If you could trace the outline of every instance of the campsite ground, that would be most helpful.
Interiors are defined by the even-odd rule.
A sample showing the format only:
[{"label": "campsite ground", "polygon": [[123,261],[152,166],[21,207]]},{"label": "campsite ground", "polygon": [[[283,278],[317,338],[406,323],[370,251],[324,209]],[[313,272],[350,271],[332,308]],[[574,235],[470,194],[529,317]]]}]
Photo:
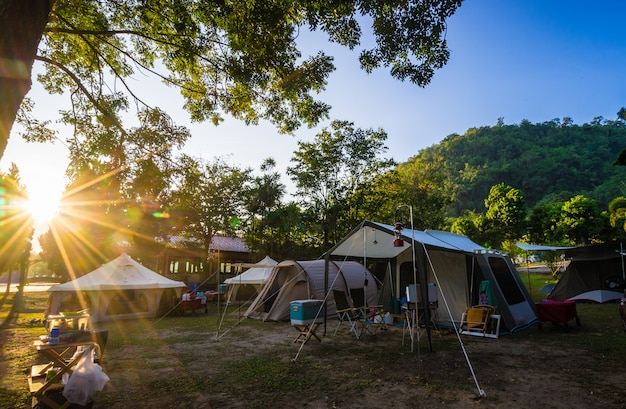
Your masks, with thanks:
[{"label": "campsite ground", "polygon": [[[408,338],[403,344],[401,327],[394,327],[356,340],[344,325],[334,337],[335,320],[329,321],[328,333],[319,343],[312,341],[303,346],[292,342],[297,332],[287,323],[267,323],[250,320],[239,322],[238,315],[213,306],[208,315],[169,317],[158,320],[138,320],[98,325],[110,331],[102,366],[111,379],[95,403],[93,408],[269,408],[282,407],[339,408],[385,407],[404,408],[426,407],[473,408],[626,408],[626,337],[616,305],[578,305],[581,327],[570,324],[568,330],[547,323],[541,331],[535,326],[519,333],[490,339],[463,336],[460,340],[454,333],[434,334],[432,341],[434,352],[429,351],[427,338],[421,339],[415,351],[411,353]],[[30,293],[17,327],[0,334],[0,407],[21,408],[30,407],[25,371],[37,358],[31,341],[43,332],[41,326],[29,320],[40,317],[45,304],[45,294]],[[463,352],[468,356],[478,384],[474,380]],[[477,400],[478,387],[485,391],[486,397]]]}]

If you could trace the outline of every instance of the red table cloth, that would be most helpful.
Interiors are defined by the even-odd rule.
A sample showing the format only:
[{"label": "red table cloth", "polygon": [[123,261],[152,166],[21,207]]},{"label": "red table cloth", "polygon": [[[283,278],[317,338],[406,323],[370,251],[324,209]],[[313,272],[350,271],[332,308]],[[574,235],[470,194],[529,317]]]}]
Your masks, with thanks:
[{"label": "red table cloth", "polygon": [[577,319],[576,301],[554,301],[548,300],[548,301],[536,303],[537,316],[540,322],[566,323],[573,319]]}]

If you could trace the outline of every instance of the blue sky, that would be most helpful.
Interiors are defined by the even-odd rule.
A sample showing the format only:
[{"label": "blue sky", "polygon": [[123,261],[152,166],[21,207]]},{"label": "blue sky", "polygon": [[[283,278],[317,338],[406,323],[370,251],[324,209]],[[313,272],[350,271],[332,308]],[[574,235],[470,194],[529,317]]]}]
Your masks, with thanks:
[{"label": "blue sky", "polygon": [[[328,44],[322,34],[301,35],[302,44],[311,54],[322,48],[335,56],[336,72],[331,76],[327,90],[319,97],[333,106],[331,118],[352,121],[360,128],[383,128],[388,134],[388,155],[398,161],[404,161],[453,133],[463,134],[468,128],[494,125],[501,116],[506,124],[516,124],[525,118],[533,123],[571,116],[576,124],[588,123],[598,116],[615,120],[617,111],[626,104],[626,85],[624,73],[626,65],[626,1],[613,1],[467,0],[448,22],[447,40],[452,53],[448,64],[436,73],[430,85],[424,88],[392,79],[384,68],[369,75],[359,70],[356,52]],[[217,128],[210,124],[191,124],[180,106],[176,91],[154,86],[151,82],[137,79],[136,88],[144,99],[167,110],[178,124],[188,126],[193,134],[184,151],[208,159],[224,155],[234,164],[256,170],[265,157],[276,158],[280,172],[287,167],[298,140],[312,140],[316,130],[303,129],[294,136],[278,135],[269,124],[251,128],[230,119]],[[16,162],[32,197],[51,202],[58,200],[64,181],[64,170],[67,163],[67,151],[62,144],[42,145],[25,144],[14,135],[0,164],[0,169],[6,170],[11,162]],[[54,119],[60,106],[66,103],[64,98],[46,96],[35,83],[29,95],[38,105],[39,117]],[[286,175],[282,182],[291,186]]]}]

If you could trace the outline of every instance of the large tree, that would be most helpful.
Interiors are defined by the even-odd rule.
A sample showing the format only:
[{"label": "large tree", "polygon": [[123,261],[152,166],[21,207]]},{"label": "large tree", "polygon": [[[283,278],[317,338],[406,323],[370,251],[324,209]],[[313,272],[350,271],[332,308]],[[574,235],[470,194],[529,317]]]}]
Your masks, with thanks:
[{"label": "large tree", "polygon": [[244,199],[249,188],[250,170],[230,165],[222,158],[216,158],[210,162],[184,155],[179,160],[180,164],[178,180],[173,190],[168,209],[171,214],[173,229],[169,234],[186,238],[191,247],[195,242],[207,257],[213,237],[216,233],[233,234],[239,227],[237,222],[242,216],[244,208]]},{"label": "large tree", "polygon": [[[390,3],[386,0],[250,1],[226,2],[217,1],[115,0],[100,1],[78,0],[4,0],[0,6],[0,130],[0,158],[4,152],[17,111],[31,85],[31,74],[34,60],[44,63],[45,73],[37,78],[48,92],[71,95],[73,116],[94,115],[108,126],[123,127],[115,113],[120,101],[130,95],[137,103],[145,104],[127,80],[138,75],[151,74],[180,89],[193,120],[220,122],[225,112],[251,124],[265,118],[273,123],[283,132],[291,132],[302,124],[313,125],[328,114],[329,106],[314,99],[315,94],[324,89],[329,74],[334,68],[332,58],[321,51],[311,56],[302,56],[296,42],[300,30],[321,30],[328,34],[330,40],[352,49],[359,46],[363,22],[371,23],[375,45],[361,50],[359,58],[362,68],[368,72],[380,67],[389,67],[392,76],[424,86],[430,82],[435,70],[444,66],[449,57],[446,35],[446,21],[460,5],[463,0],[416,0]],[[32,139],[49,139],[51,134],[35,121],[28,121],[26,134]]]},{"label": "large tree", "polygon": [[[8,174],[0,174],[0,275],[8,272],[8,279],[4,293],[0,298],[0,309],[9,299],[10,284],[18,284],[18,288],[13,298],[13,304],[7,317],[0,324],[1,331],[14,323],[22,306],[23,292],[27,277],[28,261],[31,250],[31,241],[34,229],[32,217],[24,205],[28,197],[24,187],[19,182],[19,172],[16,166],[12,165]],[[13,271],[19,271],[19,281],[15,283],[10,282]]]},{"label": "large tree", "polygon": [[504,241],[511,242],[521,237],[524,232],[527,209],[525,198],[522,191],[513,187],[501,183],[491,187],[488,197],[485,200],[486,211],[485,216],[488,227],[491,232],[492,245],[495,247],[501,246]]},{"label": "large tree", "polygon": [[396,163],[392,160],[381,157],[387,148],[384,144],[388,135],[382,130],[364,130],[354,127],[353,123],[342,121],[332,121],[330,128],[325,128],[318,134],[313,142],[299,142],[298,147],[292,159],[293,166],[289,167],[287,171],[296,185],[297,194],[308,217],[310,225],[314,227],[312,234],[319,239],[315,245],[325,247],[339,239],[353,227],[360,217],[360,209],[355,206],[354,196],[366,186],[371,186],[372,182]]}]

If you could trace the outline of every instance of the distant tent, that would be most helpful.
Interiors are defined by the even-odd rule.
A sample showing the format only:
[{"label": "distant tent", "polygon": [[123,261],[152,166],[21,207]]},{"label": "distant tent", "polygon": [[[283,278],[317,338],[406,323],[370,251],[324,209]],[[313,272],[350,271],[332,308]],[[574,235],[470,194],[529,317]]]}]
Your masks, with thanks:
[{"label": "distant tent", "polygon": [[[439,325],[446,326],[459,325],[463,313],[467,307],[479,304],[480,283],[485,280],[489,281],[493,298],[501,316],[502,328],[511,332],[522,329],[537,320],[534,303],[522,282],[509,256],[488,250],[464,236],[442,231],[402,229],[401,234],[402,246],[395,246],[396,232],[394,226],[365,220],[328,253],[335,259],[339,257],[367,260],[384,260],[392,267],[391,279],[385,279],[384,284],[392,287],[392,291],[382,291],[387,294],[394,294],[400,298],[405,292],[406,286],[413,283],[412,252],[411,243],[415,243],[416,251],[424,250],[428,281],[437,285],[439,308],[436,319]],[[449,309],[450,315],[445,306],[446,302]]]},{"label": "distant tent", "polygon": [[233,301],[238,299],[249,300],[258,294],[263,285],[267,280],[269,278],[274,267],[278,262],[270,257],[268,255],[256,264],[251,265],[249,269],[238,275],[224,280],[224,283],[228,285],[228,300]]},{"label": "distant tent", "polygon": [[[572,299],[576,299],[599,302],[605,302],[622,299],[625,281],[623,245],[620,241],[577,248],[567,268],[548,297],[549,300],[561,301]],[[599,290],[603,291],[584,295],[581,298],[581,294]]]},{"label": "distant tent", "polygon": [[119,319],[129,319],[155,317],[163,310],[167,311],[173,304],[174,297],[180,297],[182,289],[186,287],[185,283],[168,279],[140,264],[126,254],[122,254],[112,261],[77,279],[50,287],[49,307],[46,314],[54,315],[66,311],[73,311],[89,309],[92,322],[109,321]]},{"label": "distant tent", "polygon": [[[276,265],[262,290],[246,311],[244,316],[265,321],[287,321],[290,317],[290,303],[295,300],[310,299],[327,300],[326,313],[328,318],[336,316],[336,308],[331,290],[329,295],[326,299],[324,290],[325,286],[325,260],[301,261],[286,260]],[[340,290],[348,293],[350,289],[363,288],[368,305],[376,305],[378,300],[378,288],[375,280],[371,273],[360,263],[351,261],[329,263],[329,283],[330,289]]]}]

